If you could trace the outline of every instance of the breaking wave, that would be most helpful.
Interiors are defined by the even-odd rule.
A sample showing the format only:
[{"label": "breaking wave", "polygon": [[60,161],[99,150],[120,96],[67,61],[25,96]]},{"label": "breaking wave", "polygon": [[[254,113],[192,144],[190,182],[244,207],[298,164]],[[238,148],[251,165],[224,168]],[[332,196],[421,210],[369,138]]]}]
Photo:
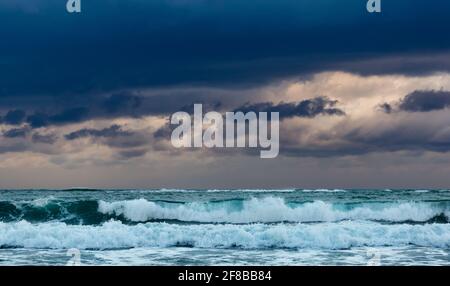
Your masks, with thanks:
[{"label": "breaking wave", "polygon": [[10,202],[0,201],[0,222],[15,222],[23,220],[35,223],[42,222],[56,221],[71,224],[97,225],[113,219],[134,224],[142,222],[170,221],[206,223],[230,223],[235,224],[292,222],[290,223],[336,222],[346,220],[358,220],[379,221],[393,223],[448,223],[450,215],[450,202],[401,202],[355,203],[351,204],[326,202],[319,200],[303,203],[288,202],[282,198],[269,196],[264,198],[237,199],[221,201],[194,202],[190,203],[151,201],[142,198],[138,199],[107,202],[102,200],[58,201],[53,197],[26,202]]},{"label": "breaking wave", "polygon": [[346,220],[368,220],[394,222],[448,222],[449,213],[446,205],[420,202],[390,203],[368,204],[340,205],[320,201],[298,204],[287,203],[282,198],[272,197],[260,198],[254,198],[242,201],[236,201],[176,204],[162,204],[142,199],[112,202],[99,201],[98,211],[104,214],[121,217],[134,222],[145,222],[155,220],[172,220],[209,223],[252,223],[261,222],[265,223],[286,222],[330,222]]},{"label": "breaking wave", "polygon": [[347,249],[353,247],[399,246],[412,245],[430,247],[448,248],[450,244],[450,224],[440,224],[412,225],[408,224],[394,225],[381,224],[376,222],[357,222],[347,221],[336,223],[306,224],[255,224],[241,225],[229,224],[219,225],[215,224],[187,225],[160,223],[149,223],[133,225],[127,225],[117,221],[109,221],[97,226],[69,225],[59,222],[34,224],[24,221],[12,223],[0,223],[0,248],[36,248],[65,249],[75,247],[81,249],[118,249],[140,247],[171,247],[178,246],[204,248],[233,248],[252,249],[297,248]]}]

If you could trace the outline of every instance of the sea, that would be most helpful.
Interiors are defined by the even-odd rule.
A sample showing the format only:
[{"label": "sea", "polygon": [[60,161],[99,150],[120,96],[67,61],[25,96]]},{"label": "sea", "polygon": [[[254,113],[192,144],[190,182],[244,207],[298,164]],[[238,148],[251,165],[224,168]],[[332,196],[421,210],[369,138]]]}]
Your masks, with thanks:
[{"label": "sea", "polygon": [[369,265],[373,266],[396,265],[450,265],[450,190],[328,189],[239,190],[191,190],[169,189],[145,190],[109,190],[71,189],[67,190],[0,190],[0,265],[240,265]]}]

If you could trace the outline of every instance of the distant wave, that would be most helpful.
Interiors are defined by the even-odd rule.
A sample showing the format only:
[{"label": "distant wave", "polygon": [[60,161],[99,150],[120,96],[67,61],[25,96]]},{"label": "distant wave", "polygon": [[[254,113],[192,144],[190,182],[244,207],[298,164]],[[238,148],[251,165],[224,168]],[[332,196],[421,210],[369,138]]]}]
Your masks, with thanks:
[{"label": "distant wave", "polygon": [[450,247],[450,224],[442,224],[408,225],[410,224],[389,225],[372,222],[354,222],[348,221],[336,223],[306,224],[282,224],[216,225],[212,224],[196,225],[185,225],[161,223],[150,223],[134,225],[127,225],[117,221],[110,221],[98,226],[67,225],[59,222],[35,224],[23,221],[14,223],[0,223],[0,248],[14,247],[37,248],[64,249],[75,247],[81,249],[114,249],[138,247],[161,247],[184,246],[203,248],[232,248],[255,249],[284,248],[308,248],[341,249],[364,246],[397,246],[410,245],[446,248]]},{"label": "distant wave", "polygon": [[12,222],[21,220],[25,220],[31,222],[38,222],[59,221],[76,224],[99,224],[112,218],[97,211],[98,203],[96,200],[88,200],[72,201],[66,202],[58,200],[53,197],[48,197],[29,201],[10,202],[8,201],[0,201],[0,222]]},{"label": "distant wave", "polygon": [[299,190],[297,189],[168,189],[162,188],[164,189],[138,189],[128,190],[131,191],[143,192],[156,193],[205,193],[227,192],[252,193],[273,193],[282,192],[280,193],[289,192],[295,192]]},{"label": "distant wave", "polygon": [[312,193],[316,192],[317,193],[338,193],[347,192],[346,190],[340,189],[303,189],[302,192],[308,193],[312,192]]},{"label": "distant wave", "polygon": [[205,193],[203,192],[210,193],[220,193],[224,192],[239,193],[287,193],[299,191],[296,189],[207,189],[203,190],[189,189],[157,189],[155,190],[133,190],[136,191],[144,192],[159,193]]},{"label": "distant wave", "polygon": [[189,189],[154,189],[156,190],[150,189],[136,189],[131,191],[147,192],[158,193],[199,193],[203,192],[212,193],[231,192],[242,193],[283,193],[300,192],[304,192],[308,193],[309,192],[326,193],[347,192],[347,190],[339,189],[297,189],[291,188],[293,189],[207,189],[203,190]]},{"label": "distant wave", "polygon": [[361,204],[350,207],[346,206],[337,206],[322,201],[293,205],[287,204],[283,199],[275,197],[268,197],[259,199],[255,198],[240,202],[238,206],[232,201],[217,203],[195,203],[172,205],[162,205],[143,199],[125,201],[109,202],[100,201],[98,211],[105,214],[120,216],[135,222],[144,222],[154,220],[173,220],[197,222],[234,223],[275,222],[329,222],[347,220],[370,220],[394,222],[403,222],[407,221],[424,222],[440,217],[447,223],[449,213],[446,206],[442,207],[436,206],[429,203],[412,203]]}]

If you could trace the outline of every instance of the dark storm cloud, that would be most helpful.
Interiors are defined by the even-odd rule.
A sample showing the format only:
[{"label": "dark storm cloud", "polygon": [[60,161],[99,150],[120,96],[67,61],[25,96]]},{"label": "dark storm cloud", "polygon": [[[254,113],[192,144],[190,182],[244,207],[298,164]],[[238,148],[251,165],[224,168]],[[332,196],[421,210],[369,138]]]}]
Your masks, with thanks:
[{"label": "dark storm cloud", "polygon": [[441,110],[445,109],[450,107],[450,91],[438,90],[418,90],[406,95],[400,101],[392,103],[383,103],[378,106],[380,110],[388,114],[399,111],[410,112],[427,112]]},{"label": "dark storm cloud", "polygon": [[109,113],[115,113],[127,111],[131,111],[135,110],[141,105],[142,101],[140,97],[128,94],[123,93],[121,94],[114,94],[107,98],[103,103],[103,108]]},{"label": "dark storm cloud", "polygon": [[[90,119],[113,118],[119,116],[140,116],[146,114],[152,114],[153,110],[144,109],[140,110],[138,109],[141,104],[141,98],[132,94],[122,93],[104,97],[97,97],[89,96],[85,98],[72,100],[68,103],[64,103],[57,102],[57,104],[51,101],[44,100],[35,108],[40,111],[28,112],[30,113],[27,117],[25,111],[21,110],[9,110],[2,120],[4,124],[18,125],[25,121],[33,128],[45,127],[55,125],[62,125],[76,123],[80,123]],[[76,104],[85,104],[89,106],[67,107],[56,113],[52,113],[39,110],[47,107],[47,109],[57,109],[58,106],[72,105],[75,101]]]},{"label": "dark storm cloud", "polygon": [[[122,149],[118,152],[124,153],[120,156],[123,157],[137,157],[136,149],[132,148],[140,147],[151,143],[151,138],[150,134],[146,134],[142,132],[137,131],[123,130],[122,126],[114,124],[109,127],[101,129],[89,129],[87,128],[78,130],[65,135],[64,138],[69,141],[75,140],[81,138],[92,138],[96,142],[114,148]],[[138,154],[145,154],[146,152],[142,153],[142,152]],[[129,154],[128,156],[125,154]]]},{"label": "dark storm cloud", "polygon": [[[296,0],[262,0],[194,1],[160,0],[151,1],[133,0],[119,3],[115,0],[101,1],[84,1],[82,14],[76,15],[68,14],[59,0],[42,1],[37,0],[30,4],[16,4],[1,2],[0,17],[7,25],[0,25],[0,35],[3,43],[0,47],[0,97],[22,96],[26,98],[50,94],[54,97],[72,98],[76,94],[84,94],[140,87],[151,87],[173,85],[251,85],[297,75],[308,75],[314,72],[337,69],[367,74],[382,73],[421,73],[439,70],[449,71],[450,63],[448,59],[450,19],[448,15],[450,1],[399,0],[383,2],[383,14],[368,14],[365,7],[367,1],[355,0],[320,0],[316,1]],[[117,98],[107,107],[112,113],[123,98]]]},{"label": "dark storm cloud", "polygon": [[49,122],[53,123],[54,124],[64,124],[78,122],[86,118],[89,112],[89,109],[85,107],[76,107],[78,108],[73,108],[67,109],[60,113],[49,117]]},{"label": "dark storm cloud", "polygon": [[39,112],[37,113],[36,113],[27,117],[27,123],[28,123],[34,128],[38,128],[43,127],[48,125],[48,115],[44,113]]},{"label": "dark storm cloud", "polygon": [[170,138],[173,131],[173,126],[168,122],[158,129],[153,133],[153,137],[157,139],[166,139]]},{"label": "dark storm cloud", "polygon": [[193,102],[203,104],[203,111],[216,110],[221,107],[221,103],[216,100],[219,95],[213,93],[203,92],[199,90],[189,92],[177,90],[178,91],[169,91],[158,93],[148,96],[138,95],[131,93],[124,92],[108,96],[91,105],[93,111],[90,117],[99,118],[112,118],[120,116],[133,117],[138,117],[150,115],[159,116],[165,116],[177,111],[185,111],[189,113],[193,112]]},{"label": "dark storm cloud", "polygon": [[[111,95],[92,95],[74,98],[67,102],[56,102],[46,99],[40,100],[35,107],[28,106],[27,117],[25,111],[13,109],[7,112],[4,119],[0,118],[0,123],[16,125],[26,122],[33,128],[38,128],[59,125],[73,124],[95,119],[109,119],[121,117],[134,117],[136,118],[144,116],[166,116],[177,111],[182,111],[193,112],[193,106],[192,102],[202,103],[205,111],[221,109],[221,103],[217,101],[223,94],[197,90],[195,91],[175,91],[163,92],[148,96],[137,95],[130,92],[115,93]],[[67,106],[75,105],[79,107],[63,107]],[[26,106],[27,101],[23,102]]]},{"label": "dark storm cloud", "polygon": [[12,110],[8,111],[1,121],[6,124],[13,125],[19,125],[23,123],[25,119],[26,115],[25,111],[16,109],[17,110]]},{"label": "dark storm cloud", "polygon": [[[160,0],[152,1],[131,0],[120,4],[113,0],[83,2],[83,12],[78,15],[69,15],[58,0],[37,0],[32,3],[25,1],[0,2],[0,16],[8,25],[0,25],[0,35],[3,40],[0,46],[0,109],[5,110],[0,122],[20,124],[25,120],[32,128],[77,123],[92,119],[116,118],[122,116],[166,115],[187,108],[194,102],[202,102],[206,105],[222,102],[227,109],[231,105],[229,97],[212,93],[182,92],[163,92],[149,96],[122,91],[142,87],[155,88],[162,91],[168,86],[224,86],[229,90],[237,86],[250,87],[286,77],[299,76],[306,78],[316,72],[336,69],[366,74],[403,73],[413,74],[450,69],[450,38],[442,36],[449,33],[450,22],[445,9],[450,3],[440,3],[439,7],[428,2],[413,0],[385,1],[382,15],[368,14],[365,9],[365,1],[349,0],[344,4],[339,0],[305,1],[301,0],[197,1]],[[308,111],[304,107],[286,104],[275,108],[283,109],[288,118],[294,112],[308,116]],[[18,113],[8,119],[7,114],[23,110],[25,117]],[[327,108],[328,112],[339,114],[339,109]],[[255,102],[254,98],[241,100]]]},{"label": "dark storm cloud", "polygon": [[75,140],[80,138],[91,137],[104,137],[106,138],[111,137],[128,136],[132,134],[130,131],[126,131],[122,130],[122,127],[118,125],[112,125],[112,126],[102,129],[89,129],[87,128],[72,132],[64,136],[66,140]]},{"label": "dark storm cloud", "polygon": [[24,127],[20,128],[16,128],[10,129],[4,132],[3,131],[3,136],[7,138],[15,138],[22,137],[22,138],[26,137],[26,136],[30,130],[28,127]]},{"label": "dark storm cloud", "polygon": [[221,103],[216,101],[219,95],[213,93],[203,92],[201,90],[191,91],[183,91],[178,90],[174,91],[168,91],[146,96],[125,92],[108,96],[102,99],[97,103],[91,105],[93,110],[91,117],[104,118],[112,118],[120,116],[133,117],[138,117],[150,115],[157,116],[165,116],[177,111],[185,111],[191,113],[193,112],[193,102],[198,103],[203,103],[203,110],[216,110],[221,107]]},{"label": "dark storm cloud", "polygon": [[44,127],[50,125],[60,125],[72,123],[77,123],[82,121],[86,119],[90,109],[83,107],[77,107],[75,108],[69,108],[64,110],[60,113],[53,115],[49,115],[45,113],[41,112],[37,112],[27,117],[26,121],[30,124],[31,127],[36,128]]},{"label": "dark storm cloud", "polygon": [[340,116],[345,115],[344,111],[335,107],[337,100],[331,100],[325,97],[318,97],[310,99],[304,100],[297,103],[292,102],[288,103],[284,103],[274,104],[270,102],[251,104],[246,104],[238,108],[234,111],[241,111],[245,113],[250,112],[279,112],[280,119],[290,118],[295,117],[303,117],[312,118],[319,115],[333,115]]},{"label": "dark storm cloud", "polygon": [[201,104],[202,106],[202,112],[205,113],[211,111],[217,111],[221,109],[222,103],[220,102],[211,102],[197,101],[199,102],[192,103],[185,105],[178,109],[178,111],[186,112],[187,113],[193,115],[194,113],[194,105],[197,104]]},{"label": "dark storm cloud", "polygon": [[[106,119],[124,116],[166,115],[179,110],[190,110],[192,102],[202,102],[222,111],[230,106],[229,97],[193,92],[163,92],[167,87],[180,89],[187,86],[224,87],[228,90],[238,87],[251,87],[284,78],[295,77],[307,78],[313,73],[331,70],[341,70],[364,74],[421,74],[437,71],[450,71],[450,19],[448,15],[450,2],[411,0],[383,1],[383,11],[381,15],[367,13],[365,0],[320,0],[274,0],[182,1],[175,0],[83,1],[83,13],[76,15],[67,14],[60,0],[11,1],[2,0],[0,4],[0,18],[8,25],[0,25],[0,106],[3,124],[19,125],[25,122],[32,128],[78,123],[92,119]],[[294,103],[261,103],[254,97],[243,99],[233,108],[248,100],[249,104],[240,107],[244,110],[263,111],[279,111],[282,118],[324,115],[338,116],[345,114],[334,101],[324,98],[317,98]],[[65,140],[90,137],[120,148],[134,148],[146,142],[144,135],[132,133],[114,125],[103,129],[82,129],[65,135]],[[405,97],[403,101],[381,107],[385,112],[438,110],[449,106],[444,92],[415,92]],[[381,143],[388,134],[372,137],[373,143],[361,139],[363,132],[339,135],[348,145],[317,146],[318,153],[327,154],[363,153],[369,150],[382,149]],[[431,148],[425,139],[410,138],[411,146],[404,143],[408,137],[402,132],[399,138],[386,141],[388,150],[398,146]],[[163,91],[150,96],[123,91],[141,88]],[[170,129],[166,126],[155,132],[154,138],[168,138]],[[54,142],[52,138],[32,135],[34,142]],[[11,135],[22,133],[10,129]],[[225,107],[213,105],[220,101]]]},{"label": "dark storm cloud", "polygon": [[[234,112],[241,112],[245,113],[250,112],[279,112],[279,117],[281,120],[294,117],[299,117],[312,118],[319,115],[340,116],[345,115],[345,112],[340,109],[335,107],[338,101],[329,99],[326,97],[318,97],[309,99],[298,102],[294,102],[275,104],[271,102],[253,103],[247,103],[235,109]],[[176,127],[168,122],[153,133],[153,137],[157,139],[169,139],[173,130]],[[222,104],[219,102],[214,103],[203,103],[202,108],[203,113],[220,110]],[[194,105],[190,104],[183,107],[179,110],[193,115]]]},{"label": "dark storm cloud", "polygon": [[450,91],[440,91],[430,90],[428,91],[415,91],[411,93],[404,97],[399,105],[399,109],[403,111],[414,112],[425,112],[444,109],[450,107]]}]

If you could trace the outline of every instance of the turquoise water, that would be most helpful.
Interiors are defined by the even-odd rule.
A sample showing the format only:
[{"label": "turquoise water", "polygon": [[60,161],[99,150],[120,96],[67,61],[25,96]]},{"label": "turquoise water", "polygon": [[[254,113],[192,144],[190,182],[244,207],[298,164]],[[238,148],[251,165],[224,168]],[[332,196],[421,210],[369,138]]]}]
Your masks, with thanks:
[{"label": "turquoise water", "polygon": [[450,191],[446,190],[196,190],[74,190],[0,190],[0,265],[58,265],[73,264],[96,265],[450,265]]}]

